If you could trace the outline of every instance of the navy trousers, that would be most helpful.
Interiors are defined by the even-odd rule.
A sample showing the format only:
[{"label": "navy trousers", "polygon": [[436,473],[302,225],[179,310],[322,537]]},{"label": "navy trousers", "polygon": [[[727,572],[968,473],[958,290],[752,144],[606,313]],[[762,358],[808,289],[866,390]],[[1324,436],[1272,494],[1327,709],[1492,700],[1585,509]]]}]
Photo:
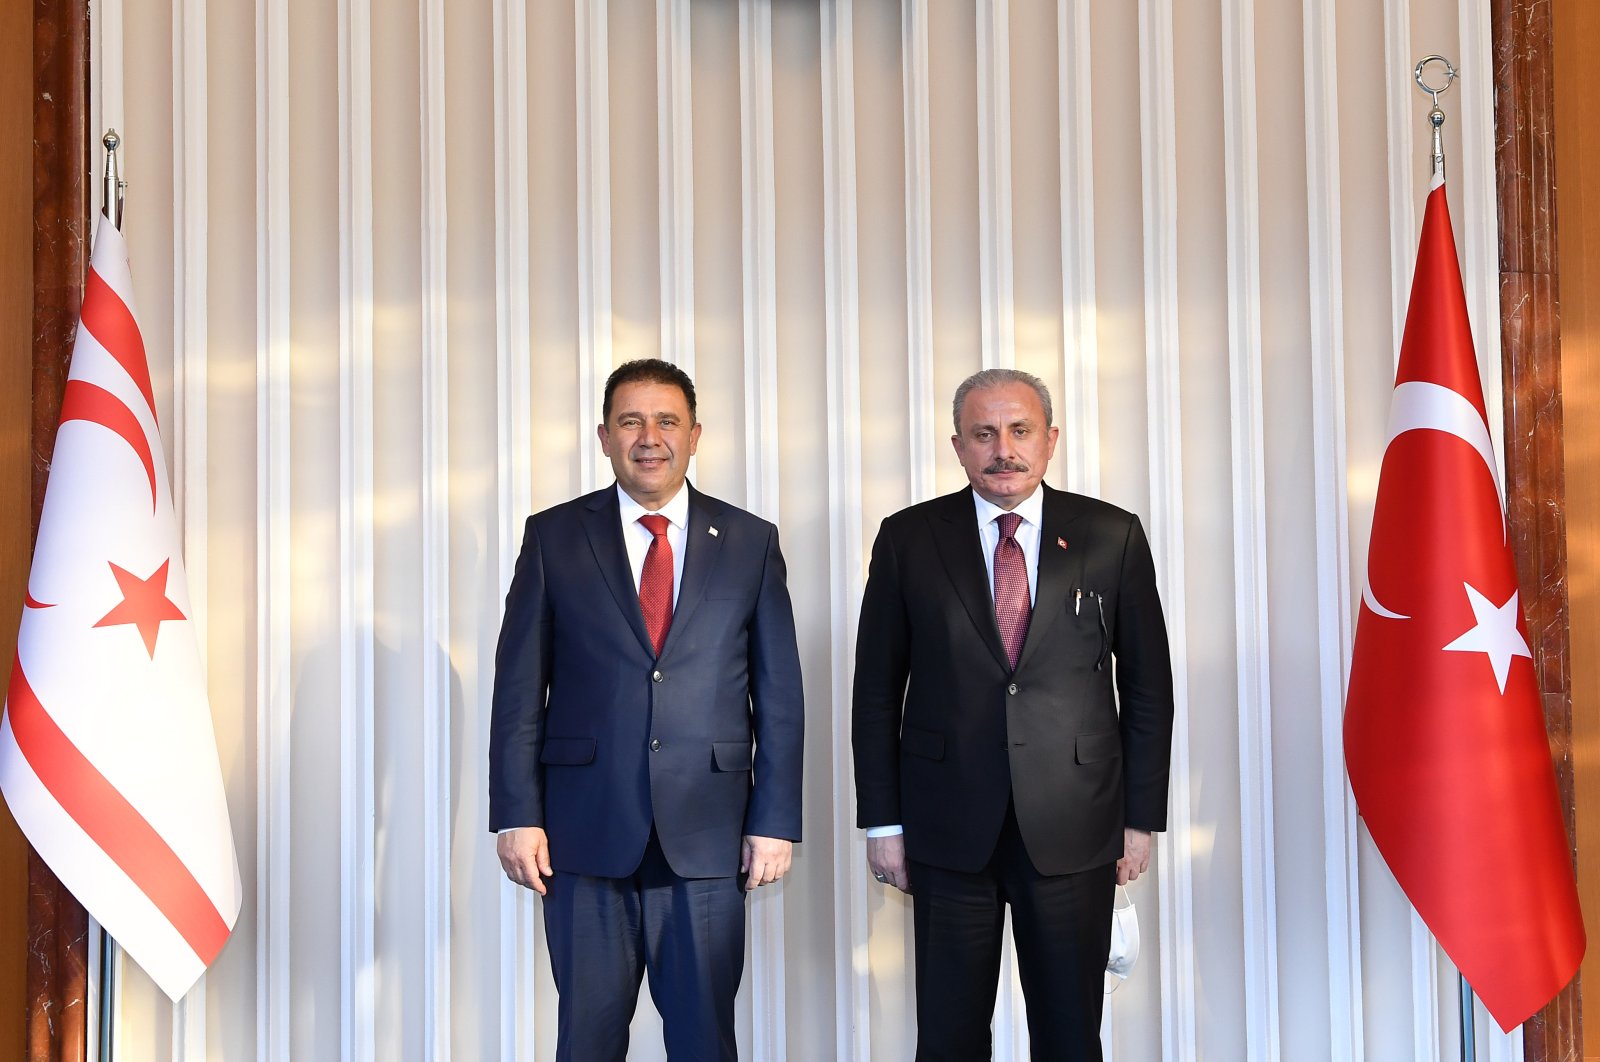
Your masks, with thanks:
[{"label": "navy trousers", "polygon": [[1029,859],[1011,809],[989,865],[973,875],[913,862],[909,867],[913,902],[918,1062],[986,1062],[992,1057],[991,1024],[998,985],[1006,904],[1010,904],[1018,967],[1026,1004],[1032,1059],[1036,1062],[1101,1062],[1099,1034],[1115,887],[1115,863],[1059,877],[1040,875]]},{"label": "navy trousers", "polygon": [[743,877],[684,879],[670,869],[653,830],[640,866],[629,878],[600,878],[556,872],[543,903],[545,925],[558,997],[558,1062],[626,1062],[629,1029],[643,975],[648,972],[651,996],[663,1020],[665,1044],[670,1062],[736,1062],[734,1003],[743,970],[745,927]]}]

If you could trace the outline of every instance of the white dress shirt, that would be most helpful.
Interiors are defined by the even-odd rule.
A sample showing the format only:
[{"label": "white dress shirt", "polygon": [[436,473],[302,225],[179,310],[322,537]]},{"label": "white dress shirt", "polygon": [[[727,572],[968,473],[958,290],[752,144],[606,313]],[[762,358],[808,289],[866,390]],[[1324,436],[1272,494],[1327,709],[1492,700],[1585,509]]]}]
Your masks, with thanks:
[{"label": "white dress shirt", "polygon": [[[623,536],[635,589],[639,587],[645,558],[654,536],[643,524],[639,523],[639,517],[652,514],[625,492],[619,483],[617,488]],[[667,538],[672,550],[673,570],[673,603],[675,609],[681,582],[688,512],[689,491],[681,485],[678,493],[655,513],[666,517],[668,521]]]},{"label": "white dress shirt", "polygon": [[[1010,511],[1023,518],[1013,535],[1023,551],[1028,575],[1030,605],[1036,599],[1038,563],[1042,530],[1042,514],[1043,492],[1037,486],[1033,493]],[[998,518],[1007,512],[974,492],[976,515],[992,600],[994,583],[994,557],[1000,538]]]}]

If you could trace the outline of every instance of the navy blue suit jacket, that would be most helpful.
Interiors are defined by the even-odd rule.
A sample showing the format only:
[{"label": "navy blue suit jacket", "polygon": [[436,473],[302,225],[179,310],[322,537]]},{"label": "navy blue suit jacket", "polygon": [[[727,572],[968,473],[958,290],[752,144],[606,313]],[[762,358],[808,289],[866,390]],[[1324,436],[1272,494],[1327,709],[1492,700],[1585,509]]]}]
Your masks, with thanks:
[{"label": "navy blue suit jacket", "polygon": [[624,544],[615,485],[533,515],[527,522],[524,542],[509,591],[497,654],[490,739],[490,829],[541,825],[547,832],[554,869],[591,876],[623,877],[637,869],[653,824],[673,872],[688,878],[737,875],[742,835],[801,839],[802,687],[792,610],[775,526],[691,488],[678,600],[660,658],[651,648]]}]

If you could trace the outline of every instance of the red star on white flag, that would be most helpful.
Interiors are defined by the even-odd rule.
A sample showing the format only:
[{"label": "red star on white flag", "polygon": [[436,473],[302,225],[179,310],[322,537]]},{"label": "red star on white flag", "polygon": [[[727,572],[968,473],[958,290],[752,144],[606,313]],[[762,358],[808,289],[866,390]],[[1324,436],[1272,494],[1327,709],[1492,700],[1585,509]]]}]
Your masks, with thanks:
[{"label": "red star on white flag", "polygon": [[153,660],[160,624],[164,621],[180,621],[187,618],[181,609],[168,598],[165,587],[171,562],[169,558],[147,578],[142,578],[112,562],[108,562],[123,598],[119,604],[93,625],[97,627],[131,624],[136,626],[149,655]]}]

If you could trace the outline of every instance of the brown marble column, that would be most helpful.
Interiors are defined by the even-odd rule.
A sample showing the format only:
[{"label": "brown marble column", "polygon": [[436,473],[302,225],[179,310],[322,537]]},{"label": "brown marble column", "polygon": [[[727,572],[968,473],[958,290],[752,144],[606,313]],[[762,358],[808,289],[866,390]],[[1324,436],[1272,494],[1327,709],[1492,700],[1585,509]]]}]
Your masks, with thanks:
[{"label": "brown marble column", "polygon": [[[34,0],[34,160],[33,439],[33,530],[35,534],[52,450],[87,265],[88,172],[88,12],[86,0]],[[30,851],[29,866],[26,1062],[79,1062],[86,1057],[87,959],[87,917],[82,907],[61,885],[36,854]]]},{"label": "brown marble column", "polygon": [[[1496,166],[1499,211],[1500,293],[1508,515],[1552,752],[1570,839],[1575,836],[1564,470],[1559,299],[1557,292],[1552,15],[1548,0],[1491,0],[1494,55]],[[1524,1028],[1527,1062],[1574,1062],[1582,1056],[1580,984],[1577,978]]]}]

